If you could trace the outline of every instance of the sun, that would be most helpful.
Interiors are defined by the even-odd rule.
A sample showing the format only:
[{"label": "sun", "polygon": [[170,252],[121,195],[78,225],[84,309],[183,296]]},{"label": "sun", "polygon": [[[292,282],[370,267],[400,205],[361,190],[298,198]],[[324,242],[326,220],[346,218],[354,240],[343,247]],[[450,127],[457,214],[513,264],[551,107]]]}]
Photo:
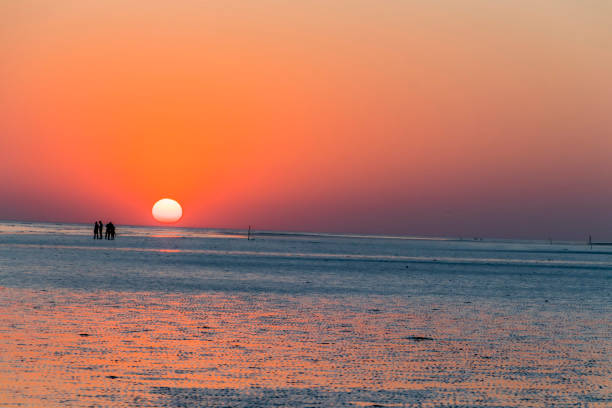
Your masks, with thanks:
[{"label": "sun", "polygon": [[181,205],[176,201],[172,199],[167,198],[163,198],[155,203],[152,209],[152,214],[155,219],[160,222],[165,223],[170,223],[178,221],[182,217],[183,213]]}]

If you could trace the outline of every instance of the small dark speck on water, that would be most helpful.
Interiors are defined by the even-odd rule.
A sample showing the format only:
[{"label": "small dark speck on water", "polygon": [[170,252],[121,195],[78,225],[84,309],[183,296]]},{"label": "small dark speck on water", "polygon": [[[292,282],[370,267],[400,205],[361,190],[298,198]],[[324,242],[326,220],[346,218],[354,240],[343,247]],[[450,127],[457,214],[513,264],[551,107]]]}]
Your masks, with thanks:
[{"label": "small dark speck on water", "polygon": [[111,379],[116,379],[120,377],[113,375],[109,375],[105,377]]},{"label": "small dark speck on water", "polygon": [[410,340],[417,341],[431,341],[434,339],[430,337],[420,336],[409,336],[405,338]]},{"label": "small dark speck on water", "polygon": [[86,337],[90,335],[87,333],[80,333],[79,336]]}]

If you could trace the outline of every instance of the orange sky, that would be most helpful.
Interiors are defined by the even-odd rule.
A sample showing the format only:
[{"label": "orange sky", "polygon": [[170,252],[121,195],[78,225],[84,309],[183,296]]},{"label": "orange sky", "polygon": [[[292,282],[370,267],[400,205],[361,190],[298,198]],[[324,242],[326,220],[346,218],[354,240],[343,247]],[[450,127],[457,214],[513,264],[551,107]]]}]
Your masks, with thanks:
[{"label": "orange sky", "polygon": [[0,219],[90,222],[99,218],[121,224],[153,224],[150,208],[158,198],[173,197],[184,206],[183,226],[303,230],[437,235],[582,238],[587,234],[612,239],[612,3],[605,1],[439,1],[435,2],[338,0],[301,2],[262,0],[224,1],[32,1],[0,2],[0,197]]}]

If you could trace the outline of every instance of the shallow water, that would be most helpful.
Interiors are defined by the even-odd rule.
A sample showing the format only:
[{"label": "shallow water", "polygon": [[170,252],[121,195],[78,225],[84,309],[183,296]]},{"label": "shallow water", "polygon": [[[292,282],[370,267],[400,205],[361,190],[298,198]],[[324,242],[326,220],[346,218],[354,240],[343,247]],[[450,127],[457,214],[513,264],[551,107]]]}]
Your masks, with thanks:
[{"label": "shallow water", "polygon": [[446,240],[336,235],[258,233],[251,242],[239,231],[120,227],[117,241],[92,240],[88,225],[0,223],[0,406],[146,406],[157,407],[218,406],[457,406],[461,407],[552,406],[606,407],[612,405],[611,310],[612,247],[590,247],[575,243]]}]

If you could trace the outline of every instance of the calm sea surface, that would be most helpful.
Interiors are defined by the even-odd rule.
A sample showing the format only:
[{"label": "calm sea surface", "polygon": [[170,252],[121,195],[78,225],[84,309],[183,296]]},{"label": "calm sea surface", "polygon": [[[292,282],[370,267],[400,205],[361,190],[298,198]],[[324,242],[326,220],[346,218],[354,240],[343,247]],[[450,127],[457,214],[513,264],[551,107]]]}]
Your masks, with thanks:
[{"label": "calm sea surface", "polygon": [[583,244],[512,241],[480,241],[314,234],[258,233],[248,242],[243,231],[167,228],[120,227],[115,241],[93,240],[89,225],[0,222],[0,406],[57,407],[62,406],[103,407],[286,406],[290,407],[395,406],[442,407],[612,407],[612,246],[590,247]]}]

